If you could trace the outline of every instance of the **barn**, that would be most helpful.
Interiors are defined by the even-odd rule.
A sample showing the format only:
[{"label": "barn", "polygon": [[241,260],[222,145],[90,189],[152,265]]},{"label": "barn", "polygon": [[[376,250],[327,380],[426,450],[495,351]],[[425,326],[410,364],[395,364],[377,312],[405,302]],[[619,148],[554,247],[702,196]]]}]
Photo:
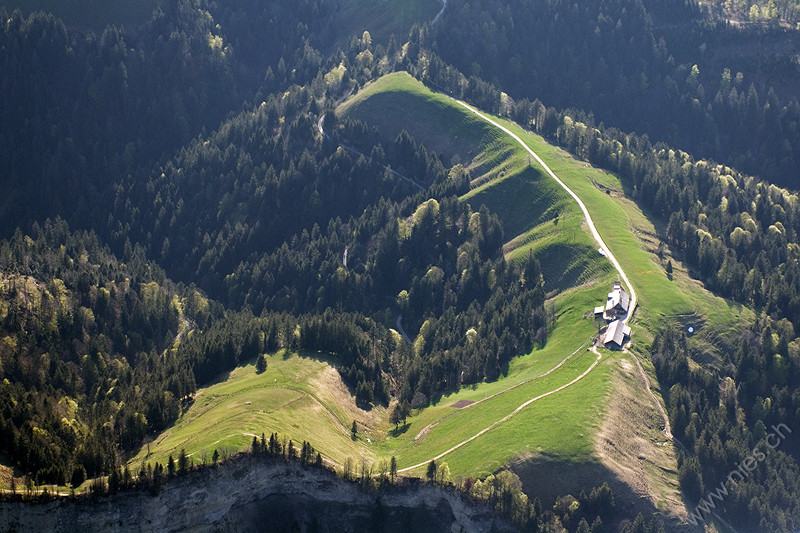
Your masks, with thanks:
[{"label": "barn", "polygon": [[613,349],[621,349],[626,340],[630,338],[631,328],[625,324],[620,320],[613,320],[608,326],[603,338],[603,343],[606,348]]},{"label": "barn", "polygon": [[605,318],[609,320],[623,316],[625,316],[628,312],[630,297],[626,291],[622,287],[619,281],[613,283],[612,290],[609,294],[605,305]]}]

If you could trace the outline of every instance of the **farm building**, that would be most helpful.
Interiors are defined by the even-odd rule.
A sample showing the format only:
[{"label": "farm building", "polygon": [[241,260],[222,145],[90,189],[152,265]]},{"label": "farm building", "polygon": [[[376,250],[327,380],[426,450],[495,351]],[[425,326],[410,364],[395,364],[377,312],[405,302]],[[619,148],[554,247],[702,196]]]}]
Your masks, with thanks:
[{"label": "farm building", "polygon": [[609,292],[605,305],[594,308],[594,315],[598,317],[602,315],[603,319],[610,322],[625,316],[629,311],[630,298],[629,294],[622,288],[621,283],[617,281],[613,284],[611,293]]},{"label": "farm building", "polygon": [[611,316],[615,314],[618,316],[627,314],[629,305],[630,298],[627,292],[622,287],[620,282],[613,282],[612,291],[608,294],[608,298],[605,307],[606,315]]},{"label": "farm building", "polygon": [[630,337],[631,332],[631,328],[623,323],[621,320],[615,320],[609,324],[607,328],[603,339],[603,343],[606,348],[615,349],[621,349],[624,344],[626,339]]}]

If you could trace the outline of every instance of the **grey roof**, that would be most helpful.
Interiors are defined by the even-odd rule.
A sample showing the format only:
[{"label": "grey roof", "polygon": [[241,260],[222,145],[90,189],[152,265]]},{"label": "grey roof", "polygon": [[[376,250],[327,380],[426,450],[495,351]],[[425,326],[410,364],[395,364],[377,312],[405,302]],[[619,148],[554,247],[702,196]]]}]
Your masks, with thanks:
[{"label": "grey roof", "polygon": [[609,324],[604,337],[603,344],[607,345],[612,342],[622,347],[625,336],[630,336],[630,327],[626,325],[620,320],[615,320]]},{"label": "grey roof", "polygon": [[624,289],[620,289],[620,304],[624,311],[627,312],[629,307],[630,296],[629,295]]},{"label": "grey roof", "polygon": [[627,312],[629,306],[630,298],[628,294],[621,286],[620,282],[615,282],[613,286],[612,291],[608,294],[608,298],[605,307],[608,311],[617,308],[624,312]]}]

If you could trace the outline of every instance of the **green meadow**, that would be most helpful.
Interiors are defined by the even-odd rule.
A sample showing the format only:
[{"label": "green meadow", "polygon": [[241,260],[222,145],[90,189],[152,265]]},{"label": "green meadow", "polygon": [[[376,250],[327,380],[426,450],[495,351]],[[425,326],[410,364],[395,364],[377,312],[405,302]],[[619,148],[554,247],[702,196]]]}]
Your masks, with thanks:
[{"label": "green meadow", "polygon": [[[475,384],[441,397],[435,404],[414,411],[403,426],[390,426],[386,407],[378,407],[369,412],[358,409],[337,374],[320,354],[272,354],[265,374],[257,375],[252,362],[198,392],[194,403],[173,428],[165,432],[131,459],[131,465],[164,459],[184,447],[196,460],[209,459],[214,448],[245,449],[256,434],[276,432],[297,442],[308,440],[328,459],[340,465],[348,459],[377,463],[395,456],[400,470],[425,462],[490,427],[529,400],[563,386],[585,373],[598,357],[586,349],[598,330],[590,310],[605,300],[610,284],[618,276],[587,232],[578,205],[531,160],[526,151],[513,140],[445,96],[433,92],[404,72],[378,78],[336,110],[337,115],[357,118],[377,127],[384,138],[392,139],[404,129],[437,152],[471,170],[473,189],[461,199],[478,208],[483,204],[495,211],[504,223],[508,261],[534,252],[542,265],[555,323],[545,345],[512,360],[506,374],[495,382]],[[633,319],[633,354],[601,350],[602,360],[580,380],[533,403],[484,434],[442,457],[454,475],[485,476],[521,456],[551,457],[554,462],[597,464],[596,438],[614,391],[612,385],[621,365],[631,368],[634,355],[642,361],[657,392],[657,383],[646,351],[655,330],[678,321],[693,321],[704,326],[691,341],[713,343],[713,335],[724,335],[752,315],[752,311],[709,294],[675,259],[672,280],[665,274],[666,259],[655,254],[660,244],[654,224],[632,201],[626,199],[619,178],[577,159],[508,121],[494,117],[521,137],[584,202],[601,234],[622,265],[639,295],[639,307]],[[361,428],[356,440],[351,439],[349,428],[355,419]],[[458,401],[477,403],[468,407],[453,407]],[[424,466],[409,473],[424,476]]]},{"label": "green meadow", "polygon": [[253,435],[276,432],[300,445],[304,440],[312,443],[324,456],[332,458],[351,457],[372,457],[373,453],[359,441],[352,441],[350,431],[352,421],[364,418],[345,388],[336,371],[318,354],[309,355],[285,352],[279,352],[268,357],[268,369],[262,374],[256,373],[255,362],[237,368],[213,384],[197,391],[193,403],[174,426],[143,447],[128,463],[137,467],[143,462],[160,462],[164,464],[171,454],[176,459],[182,448],[198,462],[210,461],[215,449],[221,454],[240,451],[251,444]]}]

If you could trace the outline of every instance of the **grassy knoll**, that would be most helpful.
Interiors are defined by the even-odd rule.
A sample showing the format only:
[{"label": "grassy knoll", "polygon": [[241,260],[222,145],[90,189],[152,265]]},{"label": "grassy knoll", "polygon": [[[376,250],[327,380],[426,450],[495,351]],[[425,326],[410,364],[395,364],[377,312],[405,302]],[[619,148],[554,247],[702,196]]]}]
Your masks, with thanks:
[{"label": "grassy knoll", "polygon": [[218,382],[199,390],[195,396],[193,404],[171,429],[164,432],[150,444],[143,447],[128,463],[137,468],[143,461],[165,463],[169,455],[176,457],[182,448],[198,461],[209,460],[215,448],[221,451],[238,451],[249,446],[254,434],[278,432],[300,445],[304,439],[310,442],[324,455],[335,459],[345,457],[370,458],[374,455],[364,444],[365,440],[352,441],[350,433],[352,421],[357,420],[362,432],[369,431],[373,436],[382,434],[383,429],[379,421],[382,410],[366,413],[357,407],[335,370],[322,359],[283,352],[268,357],[268,370],[262,374],[258,374],[253,363],[237,368]]},{"label": "grassy knoll", "polygon": [[448,97],[431,91],[404,71],[382,77],[368,85],[336,110],[337,115],[360,119],[378,128],[384,138],[392,139],[404,129],[431,150],[443,154],[445,163],[459,162],[471,170],[473,189],[462,198],[477,209],[484,204],[501,218],[507,243],[505,249],[508,258],[514,260],[532,251],[537,254],[543,269],[547,290],[563,290],[610,272],[610,264],[597,260],[596,247],[591,238],[582,228],[582,216],[579,208],[553,180],[531,165],[529,155],[514,141],[498,130],[457,105]]},{"label": "grassy knoll", "polygon": [[[382,77],[366,85],[364,89],[336,109],[336,115],[363,120],[378,128],[384,138],[393,139],[404,130],[408,131],[416,140],[423,143],[428,149],[444,155],[444,163],[448,164],[455,159],[465,164],[480,156],[489,159],[489,155],[484,153],[487,139],[498,139],[499,134],[476,117],[471,117],[456,108],[448,97],[430,91],[407,73],[397,72]],[[424,114],[419,113],[420,107],[424,108]]]}]

